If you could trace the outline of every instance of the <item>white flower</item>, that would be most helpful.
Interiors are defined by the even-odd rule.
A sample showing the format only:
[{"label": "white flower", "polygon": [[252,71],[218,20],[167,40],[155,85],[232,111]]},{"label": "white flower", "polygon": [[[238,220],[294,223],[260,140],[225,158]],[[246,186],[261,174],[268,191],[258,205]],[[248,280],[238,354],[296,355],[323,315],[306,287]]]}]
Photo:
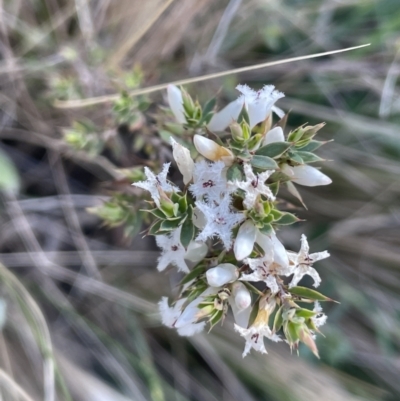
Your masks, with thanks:
[{"label": "white flower", "polygon": [[179,272],[180,271],[188,273],[189,269],[185,261],[186,251],[180,240],[181,230],[181,226],[169,234],[165,235],[158,235],[155,237],[157,245],[162,249],[161,255],[158,259],[158,263],[157,270],[162,271],[170,264],[171,264],[177,267]]},{"label": "white flower", "polygon": [[302,279],[304,275],[308,275],[312,277],[314,281],[314,287],[318,287],[321,281],[320,277],[316,270],[311,266],[316,262],[320,260],[324,259],[330,256],[328,252],[326,251],[310,254],[309,253],[309,247],[306,236],[303,234],[301,237],[301,247],[299,253],[288,252],[288,256],[291,263],[294,267],[293,269],[294,275],[289,286],[290,288],[296,286],[301,279]]},{"label": "white flower", "polygon": [[242,274],[239,280],[246,281],[250,281],[255,282],[264,281],[274,295],[280,290],[278,284],[276,280],[276,276],[282,274],[282,267],[274,263],[273,251],[272,249],[261,258],[253,259],[249,258],[245,260],[245,263],[249,265],[253,272],[249,274]]},{"label": "white flower", "polygon": [[238,90],[244,95],[245,106],[249,115],[250,129],[259,123],[267,119],[275,102],[280,98],[284,97],[283,93],[276,91],[274,86],[270,85],[264,86],[261,90],[257,91],[250,88],[246,85],[239,85],[235,88]]},{"label": "white flower", "polygon": [[234,245],[234,251],[235,257],[238,261],[242,260],[250,255],[253,249],[256,237],[257,230],[254,224],[251,220],[247,220],[240,226]]},{"label": "white flower", "polygon": [[260,245],[263,250],[265,254],[269,254],[272,250],[273,257],[273,261],[277,264],[281,266],[283,274],[286,274],[290,272],[289,267],[289,259],[285,248],[281,242],[278,239],[274,233],[270,235],[264,235],[258,231],[256,237],[256,242]]},{"label": "white flower", "polygon": [[185,298],[183,299],[178,300],[172,308],[168,304],[168,298],[166,297],[162,297],[162,298],[158,305],[162,320],[163,324],[169,327],[173,327],[181,313],[181,309],[186,300]]},{"label": "white flower", "polygon": [[267,353],[264,344],[264,337],[265,337],[275,342],[281,341],[280,337],[273,333],[268,325],[269,318],[276,306],[276,302],[274,297],[271,297],[260,300],[258,313],[253,323],[248,329],[235,324],[235,329],[241,336],[245,338],[246,342],[244,351],[242,355],[244,358],[249,353],[252,348],[261,353]]},{"label": "white flower", "polygon": [[275,170],[268,170],[259,174],[255,175],[252,170],[251,166],[248,164],[244,164],[244,172],[246,177],[246,181],[236,181],[232,184],[237,188],[241,189],[246,192],[243,204],[248,210],[253,208],[256,202],[259,195],[264,195],[270,200],[276,200],[268,185],[265,185],[265,182],[274,171]]},{"label": "white flower", "polygon": [[165,192],[180,192],[179,188],[167,182],[167,179],[166,179],[170,165],[170,163],[165,163],[161,172],[156,176],[153,173],[148,167],[145,167],[145,174],[148,180],[134,183],[132,185],[146,190],[150,192],[152,198],[155,202],[158,207],[160,206],[160,197],[159,188]]},{"label": "white flower", "polygon": [[283,172],[290,177],[292,181],[300,185],[314,187],[312,186],[317,186],[326,185],[330,184],[332,181],[329,177],[322,173],[317,169],[311,166],[307,165],[303,165],[290,167],[286,164],[281,167],[282,172]]},{"label": "white flower", "polygon": [[272,332],[268,325],[258,326],[254,326],[254,325],[247,329],[235,324],[234,327],[237,332],[246,340],[245,348],[242,356],[245,357],[249,353],[252,348],[261,353],[266,354],[267,352],[265,348],[264,341],[264,336],[272,341],[277,342],[282,341],[280,337],[273,333]]},{"label": "white flower", "polygon": [[193,184],[190,185],[189,189],[192,194],[199,200],[206,196],[208,201],[216,200],[218,203],[220,200],[222,195],[232,190],[228,187],[224,172],[225,165],[222,161],[212,162],[211,163],[204,160],[200,161],[195,163],[193,174]]},{"label": "white flower", "polygon": [[[170,307],[168,304],[168,300],[166,297],[162,297],[162,298],[158,305],[162,320],[162,323],[166,326],[171,328],[176,327],[179,318],[183,315],[182,308],[187,299],[183,298],[177,301],[174,306]],[[181,325],[178,329],[178,333],[182,336],[191,336],[202,331],[205,325],[205,322],[195,323],[193,319],[189,319],[186,324],[182,324],[182,318],[181,321]],[[197,308],[193,310],[197,313]],[[188,311],[192,313],[192,310]]]},{"label": "white flower", "polygon": [[216,131],[222,131],[226,129],[231,123],[237,120],[243,108],[244,102],[244,97],[240,96],[238,99],[230,103],[224,108],[220,111],[214,114],[210,121],[208,125],[208,129],[213,132]]},{"label": "white flower", "polygon": [[325,324],[327,319],[327,316],[322,312],[322,308],[319,302],[317,300],[314,304],[314,306],[313,311],[317,313],[317,315],[311,318],[314,324],[317,328]]},{"label": "white flower", "polygon": [[183,176],[183,181],[185,185],[189,183],[192,179],[194,166],[194,163],[191,157],[189,150],[175,141],[172,136],[170,139],[173,150],[173,156],[177,164],[179,170]]},{"label": "white flower", "polygon": [[285,140],[283,130],[282,128],[278,126],[267,132],[267,133],[263,141],[262,146],[268,145],[268,144],[276,142],[284,142]]},{"label": "white flower", "polygon": [[231,202],[230,195],[225,195],[218,205],[200,201],[196,201],[196,205],[204,215],[206,220],[206,225],[197,237],[197,240],[205,241],[208,238],[216,236],[220,238],[224,245],[225,249],[229,250],[232,243],[232,228],[245,218],[244,217],[243,213],[238,213],[232,212],[230,206]]},{"label": "white flower", "polygon": [[204,157],[212,161],[222,161],[227,166],[231,166],[234,160],[234,155],[229,149],[219,145],[215,142],[201,135],[195,134],[193,140],[193,142],[198,152]]},{"label": "white flower", "polygon": [[207,281],[209,286],[214,287],[220,287],[226,284],[237,280],[239,273],[237,268],[235,265],[228,263],[224,263],[208,270],[207,269],[206,275]]},{"label": "white flower", "polygon": [[237,100],[231,102],[224,108],[220,111],[214,114],[208,125],[208,129],[211,131],[224,131],[232,122],[237,121],[244,105],[248,113],[251,129],[257,124],[267,119],[267,118],[273,110],[281,119],[285,113],[280,109],[273,105],[276,101],[284,96],[281,92],[274,90],[274,85],[264,86],[260,91],[255,91],[246,85],[239,85],[235,88],[242,93]]},{"label": "white flower", "polygon": [[168,101],[170,107],[176,119],[179,123],[184,124],[186,123],[186,120],[184,112],[182,93],[178,87],[174,85],[168,85],[167,89]]}]

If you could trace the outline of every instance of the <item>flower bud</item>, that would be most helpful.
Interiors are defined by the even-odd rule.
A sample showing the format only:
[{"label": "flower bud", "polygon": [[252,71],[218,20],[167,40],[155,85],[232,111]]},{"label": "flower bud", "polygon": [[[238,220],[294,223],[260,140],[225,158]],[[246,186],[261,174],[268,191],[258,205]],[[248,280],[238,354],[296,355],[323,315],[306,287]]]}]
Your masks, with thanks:
[{"label": "flower bud", "polygon": [[319,355],[317,347],[312,335],[309,330],[305,324],[303,324],[299,327],[298,332],[298,334],[300,341],[304,343],[313,353],[319,359]]},{"label": "flower bud", "polygon": [[250,255],[253,249],[254,244],[256,237],[256,229],[252,220],[248,220],[240,226],[234,245],[234,250],[235,258],[239,261],[243,260]]},{"label": "flower bud", "polygon": [[224,263],[210,269],[206,272],[207,282],[212,287],[220,287],[230,282],[236,281],[239,275],[237,267],[234,264]]},{"label": "flower bud", "polygon": [[194,137],[194,144],[198,152],[203,156],[208,159],[212,161],[218,161],[220,160],[224,162],[226,166],[231,166],[234,160],[234,156],[232,152],[228,149],[219,145],[215,142],[203,136],[196,134]]},{"label": "flower bud", "polygon": [[183,176],[183,181],[185,185],[189,183],[192,179],[194,167],[194,163],[191,157],[190,152],[188,149],[181,145],[177,142],[171,137],[170,139],[173,150],[173,156],[177,164],[179,170]]},{"label": "flower bud", "polygon": [[311,166],[307,165],[303,165],[292,167],[290,167],[286,164],[281,167],[282,172],[286,174],[291,177],[292,181],[300,185],[308,186],[312,187],[315,186],[328,185],[333,181],[329,177],[322,173],[317,169]]},{"label": "flower bud", "polygon": [[285,140],[284,135],[282,128],[278,126],[267,132],[267,133],[263,141],[263,146],[267,145],[274,142],[282,142]]},{"label": "flower bud", "polygon": [[204,259],[205,256],[207,255],[208,249],[207,245],[203,242],[191,241],[188,247],[184,258],[191,261],[191,262],[196,263]]},{"label": "flower bud", "polygon": [[230,126],[231,134],[233,139],[238,142],[242,142],[244,139],[243,131],[241,126],[237,122],[233,122]]},{"label": "flower bud", "polygon": [[251,295],[249,291],[244,284],[240,282],[236,282],[235,284],[234,282],[232,294],[236,305],[239,310],[243,310],[249,307],[251,304],[252,298],[251,300]]},{"label": "flower bud", "polygon": [[184,113],[182,93],[178,87],[174,85],[168,85],[167,92],[169,105],[176,119],[179,123],[184,124],[186,123],[186,119]]}]

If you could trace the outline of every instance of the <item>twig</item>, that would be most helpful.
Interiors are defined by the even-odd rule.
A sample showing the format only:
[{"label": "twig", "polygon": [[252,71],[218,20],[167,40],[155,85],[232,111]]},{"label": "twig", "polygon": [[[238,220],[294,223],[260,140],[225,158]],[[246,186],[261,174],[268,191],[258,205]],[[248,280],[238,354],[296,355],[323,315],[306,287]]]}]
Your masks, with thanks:
[{"label": "twig", "polygon": [[101,275],[97,265],[92,255],[82,230],[71,196],[66,178],[65,172],[61,161],[55,152],[49,152],[48,155],[50,163],[52,166],[51,170],[54,178],[54,183],[57,189],[58,193],[62,194],[64,202],[60,204],[64,212],[66,223],[71,235],[72,240],[87,271],[91,276],[101,281]]},{"label": "twig", "polygon": [[[365,44],[363,45],[342,49],[291,58],[244,67],[229,70],[205,75],[201,76],[174,81],[168,83],[156,85],[148,88],[139,89],[129,92],[129,96],[137,96],[154,92],[165,89],[171,84],[176,85],[184,85],[192,83],[205,81],[211,79],[244,72],[251,71],[272,66],[309,59],[311,59],[325,56],[349,51],[358,49],[371,45],[369,44]],[[75,108],[91,106],[115,100],[119,98],[120,94],[116,94],[112,95],[108,95],[84,99],[65,101],[56,100],[53,105],[58,108]]]}]

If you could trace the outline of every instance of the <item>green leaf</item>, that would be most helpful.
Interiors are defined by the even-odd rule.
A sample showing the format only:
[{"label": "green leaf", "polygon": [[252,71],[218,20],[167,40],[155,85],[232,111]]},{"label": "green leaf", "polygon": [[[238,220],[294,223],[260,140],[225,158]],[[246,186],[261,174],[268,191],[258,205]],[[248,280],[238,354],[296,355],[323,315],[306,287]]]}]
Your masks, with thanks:
[{"label": "green leaf", "polygon": [[294,295],[296,295],[300,297],[310,299],[316,301],[330,301],[337,302],[329,298],[318,292],[309,288],[297,286],[298,287],[289,288],[289,292]]},{"label": "green leaf", "polygon": [[[177,135],[183,135],[184,131],[182,124],[178,123],[174,123],[169,122],[165,123],[165,126],[170,133]],[[166,140],[167,138],[166,134],[161,134],[161,130],[160,133],[160,135],[164,140],[163,136],[164,136]],[[170,142],[168,139],[168,143],[170,144]]]},{"label": "green leaf", "polygon": [[288,339],[290,343],[296,343],[299,339],[298,331],[299,327],[299,325],[289,321],[287,324],[287,329],[286,336],[289,337]]},{"label": "green leaf", "polygon": [[204,106],[203,109],[203,115],[205,115],[213,111],[216,104],[216,98],[211,98],[213,99],[208,100]]},{"label": "green leaf", "polygon": [[188,283],[192,280],[196,278],[205,272],[205,266],[200,266],[195,268],[191,271],[181,280],[180,285],[183,285]]},{"label": "green leaf", "polygon": [[270,212],[271,215],[273,216],[274,220],[278,220],[283,216],[284,212],[282,212],[276,209],[272,209]]},{"label": "green leaf", "polygon": [[282,172],[278,171],[276,171],[271,175],[269,179],[274,182],[286,182],[291,180],[291,178],[286,174]]},{"label": "green leaf", "polygon": [[174,203],[178,203],[181,199],[182,198],[178,193],[174,192],[172,192],[170,196],[171,201]]},{"label": "green leaf", "polygon": [[160,219],[165,219],[166,216],[165,215],[160,209],[156,208],[154,209],[149,210],[145,209],[142,209],[141,211],[150,213],[156,217]]},{"label": "green leaf", "polygon": [[170,132],[166,130],[159,130],[158,133],[160,137],[165,143],[170,144],[170,139],[172,136],[171,132]]},{"label": "green leaf", "polygon": [[311,310],[302,308],[298,308],[297,310],[296,308],[296,316],[306,318],[304,319],[309,319],[315,316],[317,313]]},{"label": "green leaf", "polygon": [[288,137],[288,141],[291,142],[296,142],[300,140],[303,135],[304,132],[303,127],[300,127],[289,133]]},{"label": "green leaf", "polygon": [[180,219],[177,219],[173,220],[166,220],[161,223],[160,230],[163,231],[171,231],[176,229],[181,224],[181,220]]},{"label": "green leaf", "polygon": [[261,228],[259,228],[259,231],[263,234],[267,235],[271,235],[273,232],[273,226],[272,228],[271,224],[266,224]]},{"label": "green leaf", "polygon": [[157,235],[163,221],[162,220],[158,220],[149,228],[148,235]]},{"label": "green leaf", "polygon": [[303,143],[300,143],[296,144],[296,148],[298,148],[302,150],[300,151],[312,152],[316,150],[320,147],[326,143],[327,142],[318,141],[314,140],[308,141],[308,140]]},{"label": "green leaf", "polygon": [[230,181],[236,181],[234,180],[242,181],[244,176],[243,170],[242,166],[239,165],[235,163],[236,164],[234,164],[228,168],[227,173],[227,180]]},{"label": "green leaf", "polygon": [[258,149],[255,153],[256,155],[267,156],[271,158],[277,158],[287,151],[292,145],[291,143],[285,142],[273,142]]},{"label": "green leaf", "polygon": [[224,315],[224,314],[223,310],[217,310],[210,319],[209,321],[211,328],[210,326],[210,330],[219,322],[221,321]]},{"label": "green leaf", "polygon": [[297,152],[293,151],[291,151],[288,155],[290,159],[294,162],[298,164],[304,164],[304,163],[301,157]]},{"label": "green leaf", "polygon": [[282,217],[281,217],[273,223],[280,225],[290,225],[299,221],[299,219],[293,214],[286,212],[280,212],[282,213]]},{"label": "green leaf", "polygon": [[275,315],[273,326],[273,331],[274,333],[278,332],[281,328],[283,323],[282,311],[283,313],[283,304],[277,311]]},{"label": "green leaf", "polygon": [[187,198],[187,194],[183,195],[185,196],[180,197],[182,198],[178,201],[179,208],[178,209],[180,213],[185,213],[187,211],[188,207]]},{"label": "green leaf", "polygon": [[254,322],[258,314],[259,308],[259,300],[261,299],[258,299],[254,304],[251,311],[247,328],[249,328]]},{"label": "green leaf", "polygon": [[140,230],[142,224],[142,220],[143,214],[139,212],[135,212],[137,213],[131,213],[125,223],[124,232],[125,237],[129,237],[133,238]]},{"label": "green leaf", "polygon": [[192,216],[192,209],[191,206],[188,210],[187,218],[185,220],[182,225],[181,233],[180,238],[182,244],[186,249],[193,238],[195,234],[195,227],[193,223]]},{"label": "green leaf", "polygon": [[321,161],[325,160],[310,152],[304,151],[297,151],[297,154],[303,159],[304,163],[312,163]]},{"label": "green leaf", "polygon": [[277,163],[271,158],[267,156],[258,155],[254,155],[250,162],[252,166],[262,170],[275,169],[279,168],[278,167]]},{"label": "green leaf", "polygon": [[269,187],[271,191],[274,196],[277,196],[279,189],[280,184],[279,181],[278,181],[274,183],[269,185]]}]

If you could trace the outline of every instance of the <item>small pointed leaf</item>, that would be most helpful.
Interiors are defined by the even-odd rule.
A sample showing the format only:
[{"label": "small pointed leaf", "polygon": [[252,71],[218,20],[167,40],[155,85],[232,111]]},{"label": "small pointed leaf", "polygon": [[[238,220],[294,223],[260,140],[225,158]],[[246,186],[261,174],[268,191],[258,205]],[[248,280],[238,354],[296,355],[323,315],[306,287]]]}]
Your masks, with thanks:
[{"label": "small pointed leaf", "polygon": [[310,152],[304,151],[297,151],[297,154],[301,157],[305,164],[306,163],[312,163],[321,161],[325,160]]},{"label": "small pointed leaf", "polygon": [[256,151],[256,155],[267,156],[271,158],[277,158],[281,156],[284,153],[292,146],[291,143],[285,142],[272,142],[274,143],[267,144],[267,145],[260,148]]},{"label": "small pointed leaf", "polygon": [[252,166],[262,170],[275,169],[279,168],[278,167],[277,163],[271,158],[267,156],[255,155],[254,155],[250,162]]},{"label": "small pointed leaf", "polygon": [[290,293],[298,296],[303,298],[307,298],[316,301],[330,301],[337,302],[329,298],[322,294],[312,289],[304,287],[297,286],[297,287],[290,288],[289,291]]}]

